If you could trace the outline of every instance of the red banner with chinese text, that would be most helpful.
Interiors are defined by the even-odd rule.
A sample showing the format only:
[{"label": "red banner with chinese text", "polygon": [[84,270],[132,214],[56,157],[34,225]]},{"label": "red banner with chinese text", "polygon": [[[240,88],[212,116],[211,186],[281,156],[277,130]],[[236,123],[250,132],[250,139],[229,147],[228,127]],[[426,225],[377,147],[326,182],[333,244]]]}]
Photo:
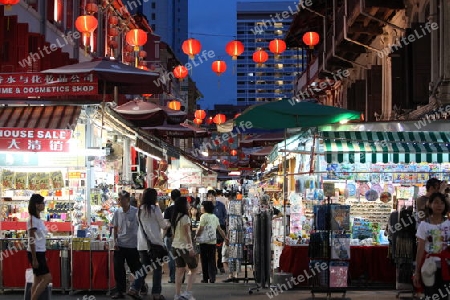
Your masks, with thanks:
[{"label": "red banner with chinese text", "polygon": [[31,152],[50,152],[57,153],[70,151],[70,146],[69,141],[71,138],[71,130],[49,129],[10,128],[0,128],[0,151]]},{"label": "red banner with chinese text", "polygon": [[77,74],[53,74],[31,73],[0,73],[0,98],[16,98],[39,97],[73,96],[98,95],[98,79],[93,73]]}]

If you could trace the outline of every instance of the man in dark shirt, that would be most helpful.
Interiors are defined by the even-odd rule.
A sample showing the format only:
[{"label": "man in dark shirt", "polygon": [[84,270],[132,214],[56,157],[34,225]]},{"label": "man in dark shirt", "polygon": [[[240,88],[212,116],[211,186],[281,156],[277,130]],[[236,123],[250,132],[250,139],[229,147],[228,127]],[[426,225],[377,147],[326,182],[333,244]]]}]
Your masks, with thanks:
[{"label": "man in dark shirt", "polygon": [[[216,195],[217,195],[215,190],[209,190],[207,194],[207,200],[212,201],[214,205],[214,214],[218,217],[220,225],[220,226],[224,232],[226,232],[227,212],[225,205],[221,202],[216,200]],[[217,253],[218,251],[217,260],[217,268],[223,275],[225,272],[222,261],[222,248],[223,240],[222,238],[218,233],[217,238]]]},{"label": "man in dark shirt", "polygon": [[[175,200],[179,198],[181,196],[181,192],[177,189],[175,189],[171,191],[171,203],[168,208],[164,211],[164,219],[169,220],[170,223],[174,209],[174,204]],[[169,255],[169,264],[168,262],[169,270],[169,283],[175,283],[175,262],[172,257],[173,256]],[[168,251],[171,251],[172,247],[173,234],[170,226],[165,232],[164,241]]]}]

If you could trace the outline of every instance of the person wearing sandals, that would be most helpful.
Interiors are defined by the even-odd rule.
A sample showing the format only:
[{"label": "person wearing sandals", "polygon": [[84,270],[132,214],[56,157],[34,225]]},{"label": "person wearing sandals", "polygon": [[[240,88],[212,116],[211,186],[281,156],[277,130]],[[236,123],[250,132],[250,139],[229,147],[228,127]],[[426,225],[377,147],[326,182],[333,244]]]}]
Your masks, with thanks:
[{"label": "person wearing sandals", "polygon": [[[116,282],[116,293],[110,298],[115,299],[121,299],[125,298],[126,284],[126,278],[125,261],[134,275],[140,270],[142,266],[139,258],[139,254],[137,248],[137,235],[138,229],[137,208],[130,205],[130,193],[124,190],[119,193],[119,200],[120,208],[115,211],[111,222],[114,227],[114,274]],[[139,291],[144,280],[143,276],[136,276],[136,277],[130,288],[130,296],[136,299],[141,299],[138,293],[134,294],[132,291]]]},{"label": "person wearing sandals", "polygon": [[[193,245],[191,233],[191,223],[188,210],[189,208],[189,204],[186,197],[179,197],[175,202],[174,209],[171,221],[171,227],[174,235],[172,245],[172,255],[177,258],[175,259],[176,269],[175,280],[176,292],[173,300],[195,300],[192,294],[192,287],[195,280],[196,270],[198,265]],[[190,271],[187,281],[187,287],[185,292],[181,293],[181,287],[184,273],[187,265]]]},{"label": "person wearing sandals", "polygon": [[[157,191],[152,188],[148,188],[143,191],[142,198],[139,208],[138,216],[140,220],[137,242],[137,248],[143,265],[144,271],[153,270],[152,287],[151,294],[151,299],[156,300],[165,299],[163,295],[161,295],[162,287],[162,265],[164,261],[152,258],[148,252],[147,239],[148,238],[153,244],[164,246],[164,242],[162,236],[162,231],[167,229],[170,225],[168,221],[164,219],[161,209],[156,205],[157,201]],[[145,230],[147,237],[144,236],[143,230]],[[136,290],[133,294],[137,294]]]}]

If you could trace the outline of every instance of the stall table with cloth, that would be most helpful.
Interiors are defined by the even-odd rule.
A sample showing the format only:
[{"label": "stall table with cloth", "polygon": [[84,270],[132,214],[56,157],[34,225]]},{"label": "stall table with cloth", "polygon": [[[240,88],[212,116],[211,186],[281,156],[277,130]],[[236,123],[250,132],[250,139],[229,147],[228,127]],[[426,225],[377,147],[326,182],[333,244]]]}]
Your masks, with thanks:
[{"label": "stall table with cloth", "polygon": [[[350,246],[351,256],[349,267],[349,287],[378,287],[395,288],[396,274],[395,265],[387,258],[388,250],[388,246]],[[291,246],[287,245],[284,248],[280,257],[280,270],[284,272],[292,273],[294,277],[303,276],[308,273],[309,268],[308,245]],[[308,287],[308,282],[306,280],[298,284],[298,287]]]}]

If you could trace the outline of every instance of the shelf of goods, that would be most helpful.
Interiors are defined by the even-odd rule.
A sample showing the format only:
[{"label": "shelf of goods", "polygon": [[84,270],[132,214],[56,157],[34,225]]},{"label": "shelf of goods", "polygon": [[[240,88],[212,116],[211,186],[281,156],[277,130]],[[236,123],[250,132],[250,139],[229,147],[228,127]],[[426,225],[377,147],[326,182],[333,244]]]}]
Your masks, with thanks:
[{"label": "shelf of goods", "polygon": [[241,200],[229,200],[228,219],[229,225],[228,229],[229,241],[229,266],[231,272],[238,272],[241,267],[242,261],[244,258],[244,251],[245,243],[244,238],[245,234],[243,218],[242,219],[243,206]]}]

